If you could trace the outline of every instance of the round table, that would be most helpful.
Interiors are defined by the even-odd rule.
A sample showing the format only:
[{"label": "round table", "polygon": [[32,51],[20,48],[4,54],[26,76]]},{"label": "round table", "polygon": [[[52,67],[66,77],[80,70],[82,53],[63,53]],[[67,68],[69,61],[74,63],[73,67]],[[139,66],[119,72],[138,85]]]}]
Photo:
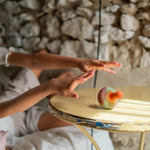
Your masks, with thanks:
[{"label": "round table", "polygon": [[124,94],[123,98],[118,101],[117,105],[114,109],[110,110],[102,109],[97,100],[98,91],[102,88],[100,86],[99,88],[95,88],[81,89],[76,91],[79,95],[79,99],[71,98],[66,98],[59,96],[54,96],[54,97],[50,99],[49,105],[49,109],[52,114],[59,118],[72,123],[82,131],[91,141],[97,150],[101,150],[93,138],[90,135],[83,127],[83,126],[110,131],[115,131],[115,132],[119,131],[124,132],[139,132],[143,133],[141,135],[140,150],[143,150],[144,144],[145,132],[149,132],[150,130],[150,87],[112,87],[117,91],[122,91]]}]

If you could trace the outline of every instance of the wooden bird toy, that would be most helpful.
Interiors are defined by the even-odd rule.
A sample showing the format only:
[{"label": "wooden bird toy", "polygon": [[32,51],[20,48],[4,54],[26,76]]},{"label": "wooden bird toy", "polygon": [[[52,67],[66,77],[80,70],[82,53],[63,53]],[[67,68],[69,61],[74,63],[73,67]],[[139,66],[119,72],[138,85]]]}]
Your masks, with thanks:
[{"label": "wooden bird toy", "polygon": [[103,107],[102,108],[108,109],[112,109],[117,105],[118,99],[122,98],[123,97],[123,93],[120,91],[115,91],[113,88],[109,87],[105,87],[101,89],[98,93],[98,100],[99,104]]}]

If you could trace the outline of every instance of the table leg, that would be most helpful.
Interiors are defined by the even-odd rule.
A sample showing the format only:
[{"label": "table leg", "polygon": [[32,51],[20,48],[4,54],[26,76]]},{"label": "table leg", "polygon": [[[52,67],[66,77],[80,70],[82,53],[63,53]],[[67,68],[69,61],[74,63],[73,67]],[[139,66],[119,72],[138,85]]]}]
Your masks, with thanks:
[{"label": "table leg", "polygon": [[140,150],[143,150],[144,148],[144,142],[145,136],[145,132],[142,132],[141,135],[140,146]]},{"label": "table leg", "polygon": [[91,135],[81,126],[79,125],[75,125],[74,123],[74,127],[75,126],[81,130],[89,139],[95,147],[97,149],[95,150],[100,150],[100,149],[98,145]]}]

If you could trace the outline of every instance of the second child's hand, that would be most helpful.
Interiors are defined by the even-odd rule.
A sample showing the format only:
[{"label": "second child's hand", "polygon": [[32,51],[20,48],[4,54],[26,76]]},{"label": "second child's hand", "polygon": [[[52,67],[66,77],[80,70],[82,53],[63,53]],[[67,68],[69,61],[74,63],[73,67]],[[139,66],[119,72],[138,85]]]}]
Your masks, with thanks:
[{"label": "second child's hand", "polygon": [[64,97],[71,97],[78,98],[79,96],[78,94],[73,92],[73,91],[78,85],[83,83],[93,76],[95,71],[96,70],[91,70],[89,71],[84,73],[80,75],[74,76],[73,73],[69,71],[69,72],[62,73],[60,76],[51,80],[50,81],[50,86],[53,87],[54,95],[60,95]]},{"label": "second child's hand", "polygon": [[122,64],[118,63],[119,62],[109,61],[94,60],[82,60],[78,65],[78,66],[80,70],[86,72],[84,71],[88,71],[92,69],[97,70],[102,70],[109,73],[113,73],[114,75],[115,71],[110,68],[121,67],[122,67]]}]

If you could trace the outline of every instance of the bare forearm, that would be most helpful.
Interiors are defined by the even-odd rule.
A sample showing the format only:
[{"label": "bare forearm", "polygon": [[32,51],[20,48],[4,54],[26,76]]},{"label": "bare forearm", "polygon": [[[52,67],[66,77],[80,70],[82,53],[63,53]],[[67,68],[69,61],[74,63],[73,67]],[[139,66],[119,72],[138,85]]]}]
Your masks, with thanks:
[{"label": "bare forearm", "polygon": [[[33,57],[33,64],[34,68],[41,69],[56,69],[71,68],[77,68],[78,66],[78,65],[82,59],[78,58],[70,57],[63,56],[52,54],[45,54],[41,55],[37,54],[36,56],[36,53]],[[40,59],[40,63],[39,61]]]},{"label": "bare forearm", "polygon": [[32,68],[32,55],[28,54],[20,53],[12,52],[8,57],[7,61],[8,61],[9,64],[22,67]]},{"label": "bare forearm", "polygon": [[73,92],[73,91],[78,85],[83,83],[93,76],[94,74],[94,70],[91,70],[91,71],[83,73],[84,74],[74,76],[72,73],[68,72],[62,74],[58,77],[50,80],[28,91],[14,99],[1,103],[0,104],[0,118],[8,116],[13,114],[19,112],[23,111],[29,108],[37,103],[42,99],[47,96],[52,95],[58,95],[66,97],[72,97],[77,98],[79,97],[78,94]]},{"label": "bare forearm", "polygon": [[0,118],[2,118],[13,114],[19,112],[23,111],[31,107],[37,103],[42,99],[47,96],[53,93],[53,90],[48,87],[47,88],[47,83],[45,83],[41,85],[32,89],[25,93],[21,95],[16,98],[9,101],[4,102],[0,104]]},{"label": "bare forearm", "polygon": [[80,58],[69,57],[63,56],[52,54],[33,54],[31,55],[29,54],[13,53],[8,57],[8,63],[14,65],[24,67],[39,69],[55,69],[72,68],[77,68],[80,62],[84,60]]}]

